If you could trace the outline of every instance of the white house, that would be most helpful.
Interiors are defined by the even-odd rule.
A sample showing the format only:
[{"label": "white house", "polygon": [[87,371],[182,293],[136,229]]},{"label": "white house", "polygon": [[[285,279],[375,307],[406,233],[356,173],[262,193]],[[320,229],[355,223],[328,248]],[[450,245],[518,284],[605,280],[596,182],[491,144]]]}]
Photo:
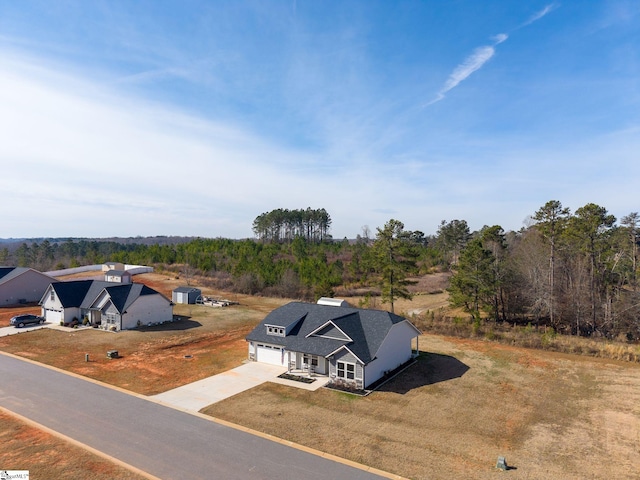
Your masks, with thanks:
[{"label": "white house", "polygon": [[132,283],[132,278],[131,273],[125,270],[110,270],[105,272],[105,276],[104,280],[108,282],[126,284]]},{"label": "white house", "polygon": [[412,342],[421,332],[407,319],[386,311],[361,309],[349,307],[293,302],[271,312],[247,337],[250,360],[277,365],[287,366],[289,370],[300,370],[319,375],[328,375],[333,383],[350,385],[359,389],[364,389],[383,377],[387,373],[409,361],[413,357]]},{"label": "white house", "polygon": [[103,266],[101,267],[103,272],[107,272],[110,270],[125,270],[125,266],[123,263],[117,262],[107,262],[101,265]]},{"label": "white house", "polygon": [[84,324],[85,320],[92,325],[96,325],[104,329],[115,330],[130,329],[142,325],[171,321],[173,317],[173,304],[165,297],[158,292],[145,285],[136,283],[124,284],[91,280],[80,280],[76,281],[54,283],[49,286],[40,300],[40,304],[42,308],[42,316],[48,321],[56,323],[60,322],[69,323],[76,319]]}]

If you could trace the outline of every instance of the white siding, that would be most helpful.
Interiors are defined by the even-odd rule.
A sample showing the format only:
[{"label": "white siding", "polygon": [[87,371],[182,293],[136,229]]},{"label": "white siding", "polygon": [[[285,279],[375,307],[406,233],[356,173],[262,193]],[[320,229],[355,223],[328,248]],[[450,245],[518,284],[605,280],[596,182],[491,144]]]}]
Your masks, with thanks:
[{"label": "white siding", "polygon": [[173,310],[169,301],[159,294],[154,294],[150,295],[142,295],[132,304],[126,309],[126,313],[122,314],[122,322],[121,329],[127,329],[136,328],[139,320],[141,325],[145,325],[149,323],[155,323],[169,321],[173,321]]},{"label": "white siding", "polygon": [[376,354],[376,359],[369,363],[365,368],[365,387],[369,385],[382,377],[385,372],[393,370],[409,360],[412,355],[412,339],[419,335],[408,321],[404,321],[394,325],[389,331]]}]

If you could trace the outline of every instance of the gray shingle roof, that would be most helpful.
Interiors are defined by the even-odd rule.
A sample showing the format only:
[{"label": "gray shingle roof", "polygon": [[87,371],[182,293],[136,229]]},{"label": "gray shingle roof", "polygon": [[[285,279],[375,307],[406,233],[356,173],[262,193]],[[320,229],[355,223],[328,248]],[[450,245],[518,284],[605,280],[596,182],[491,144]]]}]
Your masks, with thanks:
[{"label": "gray shingle roof", "polygon": [[64,308],[72,307],[89,308],[96,299],[102,290],[106,290],[115,306],[119,312],[123,313],[129,305],[140,296],[154,294],[160,294],[146,285],[134,283],[121,285],[111,282],[91,280],[76,280],[78,281],[60,282],[51,285]]},{"label": "gray shingle roof", "polygon": [[56,279],[36,270],[26,267],[14,267],[0,266],[0,284],[8,282],[14,278],[18,277],[26,272],[30,271],[43,277],[50,278],[52,282],[56,282]]},{"label": "gray shingle roof", "polygon": [[173,292],[181,293],[200,292],[200,289],[193,287],[185,286],[181,286],[174,289]]},{"label": "gray shingle roof", "polygon": [[[393,325],[407,319],[385,311],[330,306],[299,302],[292,302],[271,312],[245,339],[252,341],[284,346],[287,350],[317,355],[326,356],[343,346],[347,347],[366,364],[374,359],[377,351]],[[296,321],[298,322],[286,337],[268,335],[266,325],[287,327]],[[319,336],[317,334],[327,335],[337,327],[352,340],[337,338],[337,335]],[[311,334],[330,321],[329,328],[323,328],[315,334]]]},{"label": "gray shingle roof", "polygon": [[13,278],[17,275],[27,270],[27,268],[21,267],[6,267],[2,266],[0,269],[0,283],[7,281],[11,278]]}]

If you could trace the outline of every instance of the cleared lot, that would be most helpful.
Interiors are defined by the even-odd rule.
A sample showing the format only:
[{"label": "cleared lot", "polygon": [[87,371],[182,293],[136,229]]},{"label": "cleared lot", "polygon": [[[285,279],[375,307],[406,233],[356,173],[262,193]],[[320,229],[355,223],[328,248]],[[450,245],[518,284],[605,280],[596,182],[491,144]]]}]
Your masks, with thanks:
[{"label": "cleared lot", "polygon": [[0,410],[0,464],[3,470],[28,470],[32,479],[75,479],[90,478],[94,480],[141,480],[145,478],[94,454],[88,452],[82,448],[71,444],[37,428],[29,425]]},{"label": "cleared lot", "polygon": [[[423,353],[419,363],[369,397],[362,398],[323,389],[314,392],[268,383],[206,408],[206,413],[274,435],[411,478],[493,478],[498,474],[515,478],[558,478],[569,479],[600,478],[633,479],[640,470],[640,365],[510,347],[480,340],[464,340],[428,335],[419,338]],[[185,321],[144,330],[116,333],[88,331],[40,331],[0,339],[1,349],[145,394],[156,394],[235,367],[247,357],[245,335],[265,315],[288,300],[238,296],[239,306],[217,309],[201,306],[176,306],[176,312],[191,318]],[[135,277],[166,294],[180,282],[154,274]],[[516,469],[500,474],[494,468],[497,457],[503,454]],[[439,294],[419,296],[412,305],[433,309],[429,302],[442,301]],[[124,358],[107,360],[106,350],[117,349]],[[89,353],[92,361],[84,363],[84,353]]]},{"label": "cleared lot", "polygon": [[[147,395],[154,394],[222,372],[239,365],[246,357],[246,344],[244,337],[262,317],[260,313],[241,307],[218,309],[193,305],[190,309],[191,318],[169,324],[116,333],[85,329],[63,331],[46,329],[0,338],[0,349],[21,356]],[[105,355],[108,350],[118,350],[120,358],[110,359]],[[88,353],[90,362],[84,361]]]},{"label": "cleared lot", "polygon": [[417,364],[373,394],[363,398],[326,390],[311,392],[269,383],[205,408],[204,413],[410,478],[429,479],[474,478],[495,478],[497,457],[501,455],[515,468],[504,474],[513,479],[553,478],[564,479],[603,478],[636,479],[640,466],[640,369],[638,365],[501,346],[485,342],[425,336],[419,340],[425,353]]}]

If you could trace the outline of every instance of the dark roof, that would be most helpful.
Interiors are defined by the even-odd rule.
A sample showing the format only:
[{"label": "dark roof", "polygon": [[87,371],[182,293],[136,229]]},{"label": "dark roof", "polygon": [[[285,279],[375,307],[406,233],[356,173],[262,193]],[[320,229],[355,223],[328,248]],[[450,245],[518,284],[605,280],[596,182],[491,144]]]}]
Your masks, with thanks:
[{"label": "dark roof", "polygon": [[7,282],[14,278],[18,277],[26,272],[31,271],[36,274],[41,276],[50,278],[52,282],[57,282],[56,279],[36,270],[26,267],[14,267],[0,266],[0,284]]},{"label": "dark roof", "polygon": [[105,289],[111,300],[114,306],[120,313],[124,313],[127,308],[138,298],[141,296],[153,294],[158,294],[158,292],[143,284],[134,283],[132,284],[109,286],[105,288]]},{"label": "dark roof", "polygon": [[0,282],[6,276],[10,274],[15,271],[18,267],[6,267],[2,266],[4,267],[0,267]]},{"label": "dark roof", "polygon": [[[317,355],[326,356],[344,346],[366,364],[373,360],[379,348],[392,326],[407,319],[386,311],[360,309],[349,307],[340,307],[297,302],[292,302],[271,312],[246,338],[246,340],[284,346],[288,350]],[[291,329],[286,337],[267,334],[267,325],[279,326]],[[345,338],[337,332],[341,332],[350,338]]]},{"label": "dark roof", "polygon": [[103,290],[106,290],[114,305],[121,313],[140,296],[160,293],[145,285],[136,283],[122,285],[111,282],[91,280],[76,280],[78,281],[60,282],[51,285],[63,307],[67,308],[72,307],[89,308]]},{"label": "dark roof", "polygon": [[59,282],[51,285],[63,307],[67,308],[72,307],[81,307],[88,308],[87,302],[92,302],[101,290],[106,287],[114,284],[109,282],[90,280],[75,280],[77,281]]},{"label": "dark roof", "polygon": [[182,286],[174,289],[173,292],[181,293],[200,292],[200,289],[193,287],[186,286]]}]

